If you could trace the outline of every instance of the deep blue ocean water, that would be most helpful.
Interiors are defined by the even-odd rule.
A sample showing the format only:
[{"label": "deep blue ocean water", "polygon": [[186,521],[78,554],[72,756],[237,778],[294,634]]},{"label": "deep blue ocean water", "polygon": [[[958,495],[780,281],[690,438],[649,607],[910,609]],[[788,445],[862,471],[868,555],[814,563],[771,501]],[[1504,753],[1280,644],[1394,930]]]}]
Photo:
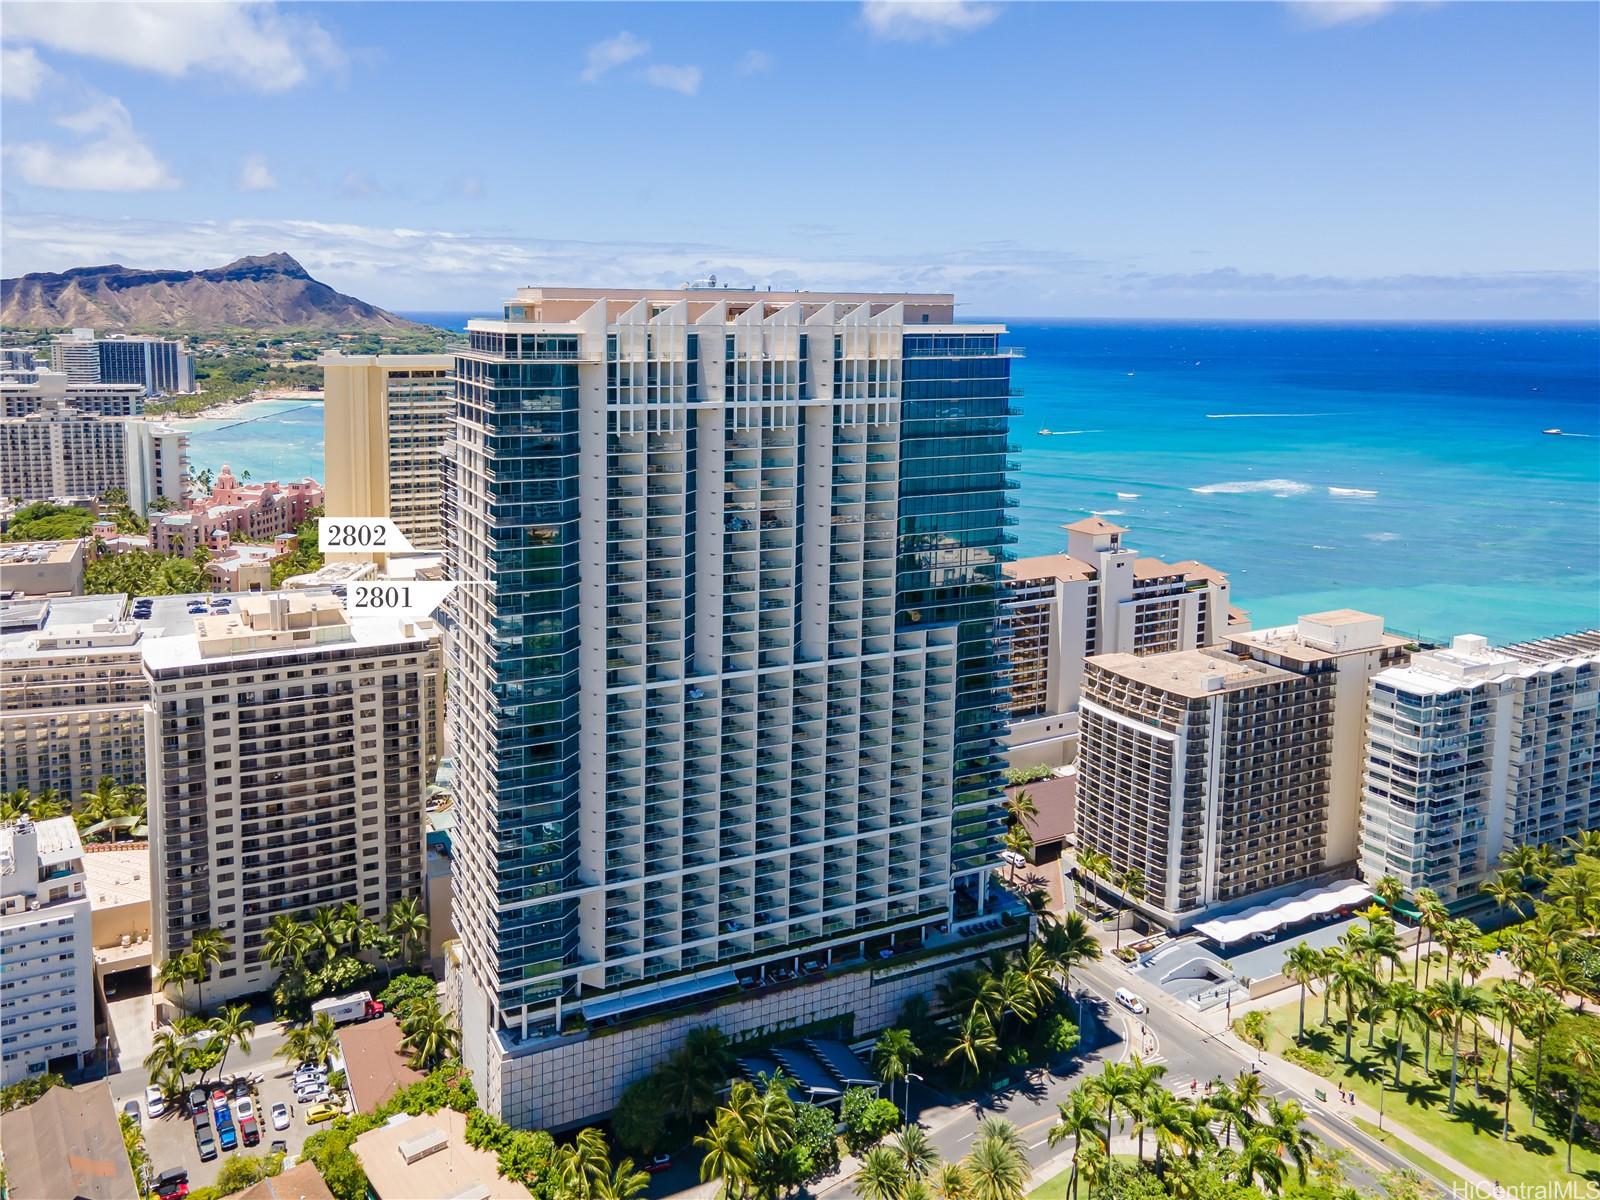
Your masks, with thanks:
[{"label": "deep blue ocean water", "polygon": [[[1391,627],[1437,639],[1471,630],[1504,642],[1600,623],[1600,326],[1366,326],[1016,321],[1007,340],[1027,353],[1014,364],[1014,381],[1024,389],[1013,433],[1021,481],[1017,553],[1034,555],[1064,548],[1060,526],[1095,511],[1129,528],[1129,544],[1168,561],[1197,557],[1231,574],[1234,600],[1260,625],[1288,622],[1300,613],[1347,605],[1383,614]],[[195,466],[250,468],[256,478],[322,475],[321,411],[289,402],[283,415],[228,429],[195,428],[190,452]],[[469,313],[407,313],[413,319],[461,330]]]}]

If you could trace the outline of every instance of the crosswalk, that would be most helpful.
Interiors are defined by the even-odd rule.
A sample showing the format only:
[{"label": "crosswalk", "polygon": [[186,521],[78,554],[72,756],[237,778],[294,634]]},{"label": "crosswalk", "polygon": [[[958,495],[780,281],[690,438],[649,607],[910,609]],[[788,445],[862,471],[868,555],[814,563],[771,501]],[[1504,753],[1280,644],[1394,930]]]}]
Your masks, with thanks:
[{"label": "crosswalk", "polygon": [[[1162,1084],[1176,1097],[1198,1103],[1207,1100],[1215,1079],[1201,1079],[1191,1076],[1169,1076],[1162,1078]],[[1224,1122],[1220,1119],[1208,1122],[1208,1128],[1220,1144],[1224,1136]],[[1160,1061],[1160,1056],[1151,1061]]]}]

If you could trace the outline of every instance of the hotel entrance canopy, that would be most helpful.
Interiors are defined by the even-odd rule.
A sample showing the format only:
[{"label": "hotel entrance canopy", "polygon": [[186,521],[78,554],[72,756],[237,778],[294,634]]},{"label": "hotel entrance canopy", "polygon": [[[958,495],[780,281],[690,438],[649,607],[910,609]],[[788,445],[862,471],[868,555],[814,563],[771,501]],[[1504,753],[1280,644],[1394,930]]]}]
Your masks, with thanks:
[{"label": "hotel entrance canopy", "polygon": [[1222,945],[1230,945],[1251,937],[1274,932],[1284,927],[1353,907],[1370,898],[1373,894],[1370,888],[1357,880],[1345,880],[1325,885],[1229,916],[1195,924],[1194,931]]}]

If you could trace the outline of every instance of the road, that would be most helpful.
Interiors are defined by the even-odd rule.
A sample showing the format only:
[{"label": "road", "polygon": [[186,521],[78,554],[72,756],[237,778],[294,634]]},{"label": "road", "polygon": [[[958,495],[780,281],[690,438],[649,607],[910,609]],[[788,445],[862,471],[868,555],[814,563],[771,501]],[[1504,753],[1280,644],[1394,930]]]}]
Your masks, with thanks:
[{"label": "road", "polygon": [[[1145,1062],[1166,1067],[1165,1085],[1180,1095],[1202,1096],[1207,1082],[1217,1078],[1230,1079],[1253,1064],[1230,1045],[1158,1001],[1146,1014],[1136,1017],[1112,1001],[1118,986],[1139,987],[1140,981],[1111,959],[1074,970],[1073,991],[1086,994],[1089,1052],[1076,1057],[1067,1075],[1037,1070],[1011,1088],[958,1108],[924,1109],[918,1117],[933,1129],[930,1138],[943,1159],[956,1161],[969,1150],[980,1119],[1000,1116],[1016,1125],[1026,1142],[1029,1164],[1036,1169],[1070,1150],[1071,1143],[1050,1147],[1046,1137],[1057,1116],[1057,1105],[1087,1077],[1097,1073],[1105,1061],[1125,1061],[1138,1053]],[[1267,1079],[1268,1095],[1298,1100],[1309,1115],[1309,1126],[1327,1146],[1347,1150],[1346,1177],[1358,1187],[1375,1190],[1380,1176],[1410,1165],[1349,1123],[1329,1114],[1338,1108]],[[825,1181],[816,1192],[840,1200],[855,1194],[849,1180]]]}]

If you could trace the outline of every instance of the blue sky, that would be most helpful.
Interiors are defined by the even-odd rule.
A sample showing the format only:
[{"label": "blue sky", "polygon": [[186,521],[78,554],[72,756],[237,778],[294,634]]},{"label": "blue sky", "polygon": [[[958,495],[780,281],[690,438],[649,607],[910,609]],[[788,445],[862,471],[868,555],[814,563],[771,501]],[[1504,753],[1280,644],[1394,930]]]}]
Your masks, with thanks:
[{"label": "blue sky", "polygon": [[1600,237],[1600,5],[1570,3],[939,3],[138,5],[5,4],[0,12],[4,51],[3,257],[5,275],[109,261],[148,267],[214,266],[240,254],[288,250],[327,283],[396,309],[491,310],[519,283],[675,283],[704,273],[764,286],[953,288],[968,312],[1078,317],[1595,318]]}]

